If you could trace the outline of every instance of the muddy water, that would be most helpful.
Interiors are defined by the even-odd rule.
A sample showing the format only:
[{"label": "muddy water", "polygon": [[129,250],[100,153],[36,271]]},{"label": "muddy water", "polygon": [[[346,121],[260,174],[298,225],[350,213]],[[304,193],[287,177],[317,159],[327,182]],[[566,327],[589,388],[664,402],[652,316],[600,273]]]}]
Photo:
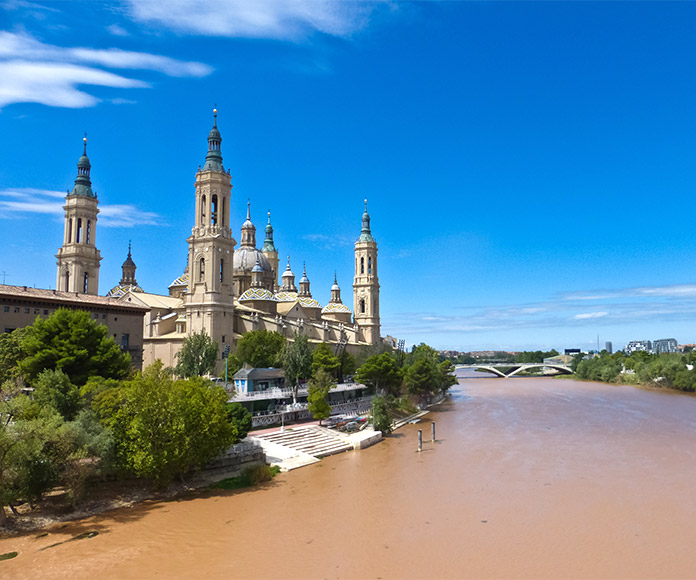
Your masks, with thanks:
[{"label": "muddy water", "polygon": [[[430,444],[430,422],[407,426],[390,439],[366,451],[346,453],[280,476],[262,489],[243,492],[224,492],[119,510],[58,529],[39,539],[34,535],[0,541],[0,552],[19,551],[17,559],[0,562],[0,578],[674,578],[696,578],[696,398],[606,385],[546,379],[468,378],[455,388],[453,400],[429,417],[436,421],[438,442]],[[86,531],[100,531],[96,537],[38,550]],[[424,452],[415,453],[418,427],[424,430]]]}]

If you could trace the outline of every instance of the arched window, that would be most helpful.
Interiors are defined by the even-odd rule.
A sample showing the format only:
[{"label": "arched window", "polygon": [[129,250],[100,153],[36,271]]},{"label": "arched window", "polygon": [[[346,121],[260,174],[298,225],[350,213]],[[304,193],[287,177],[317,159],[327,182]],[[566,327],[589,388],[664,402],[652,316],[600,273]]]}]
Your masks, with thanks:
[{"label": "arched window", "polygon": [[76,243],[80,243],[81,242],[82,232],[82,219],[78,218],[77,222]]},{"label": "arched window", "polygon": [[71,243],[72,241],[72,237],[73,221],[71,217],[69,220],[68,226],[67,239],[67,243]]},{"label": "arched window", "polygon": [[206,207],[206,197],[204,194],[202,197],[201,195],[200,206],[200,225],[205,225]]},{"label": "arched window", "polygon": [[90,244],[91,234],[91,220],[88,220],[87,222],[86,235],[86,244]]},{"label": "arched window", "polygon": [[213,195],[211,199],[211,225],[217,225],[218,213],[218,195]]},{"label": "arched window", "polygon": [[65,274],[65,286],[64,290],[65,292],[69,292],[70,276],[69,272],[66,271]]},{"label": "arched window", "polygon": [[362,299],[360,301],[360,312],[364,314],[366,310],[365,301],[366,300]]},{"label": "arched window", "polygon": [[219,279],[220,283],[223,283],[224,281],[224,259],[220,259]]},{"label": "arched window", "polygon": [[83,293],[88,293],[89,275],[87,272],[84,274],[83,287]]},{"label": "arched window", "polygon": [[360,273],[363,274],[364,274],[364,257],[361,257],[360,260]]},{"label": "arched window", "polygon": [[202,256],[199,261],[199,282],[203,282],[205,278],[205,260]]},{"label": "arched window", "polygon": [[372,262],[371,257],[368,257],[368,274],[371,274],[372,272]]},{"label": "arched window", "polygon": [[221,202],[220,223],[222,227],[226,227],[225,216],[226,203],[226,199],[224,196],[221,201]]}]

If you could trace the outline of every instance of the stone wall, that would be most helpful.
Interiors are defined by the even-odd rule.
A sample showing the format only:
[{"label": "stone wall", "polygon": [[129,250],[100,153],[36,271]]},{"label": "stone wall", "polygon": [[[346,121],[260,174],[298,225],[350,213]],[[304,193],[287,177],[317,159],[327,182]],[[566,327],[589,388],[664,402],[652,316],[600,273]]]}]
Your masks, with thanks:
[{"label": "stone wall", "polygon": [[245,439],[240,442],[232,446],[224,453],[220,455],[209,463],[205,468],[206,472],[213,470],[223,471],[233,473],[238,475],[247,468],[266,464],[266,456],[262,447],[254,442]]}]

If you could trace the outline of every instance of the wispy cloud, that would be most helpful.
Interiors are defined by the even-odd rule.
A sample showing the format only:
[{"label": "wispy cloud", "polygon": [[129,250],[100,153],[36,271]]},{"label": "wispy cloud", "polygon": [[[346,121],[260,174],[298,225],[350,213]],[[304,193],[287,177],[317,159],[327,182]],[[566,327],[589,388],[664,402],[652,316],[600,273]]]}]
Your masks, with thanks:
[{"label": "wispy cloud", "polygon": [[600,318],[608,316],[609,312],[592,312],[590,313],[582,313],[576,314],[572,317],[576,320],[593,319]]},{"label": "wispy cloud", "polygon": [[98,98],[79,87],[87,85],[126,89],[131,88],[146,88],[151,85],[147,82],[102,69],[120,69],[156,71],[173,77],[200,77],[211,73],[211,67],[202,63],[181,61],[164,56],[116,49],[97,49],[81,47],[62,47],[46,44],[25,33],[0,32],[0,76],[3,80],[0,86],[0,107],[19,102],[30,102],[59,107],[78,108],[92,106],[99,102]]},{"label": "wispy cloud", "polygon": [[366,26],[373,11],[385,1],[339,2],[328,0],[228,0],[221,2],[210,2],[206,0],[170,0],[164,3],[157,0],[126,0],[127,12],[134,20],[151,25],[157,24],[180,33],[210,36],[229,37],[262,38],[285,40],[297,40],[315,31],[339,37],[347,37]]},{"label": "wispy cloud", "polygon": [[329,249],[341,247],[349,247],[353,245],[354,239],[347,236],[338,234],[330,236],[323,234],[305,234],[300,237],[305,240],[312,242],[318,247],[322,249]]},{"label": "wispy cloud", "polygon": [[[49,214],[61,218],[64,214],[63,207],[66,193],[64,192],[34,188],[10,188],[0,190],[0,218],[12,218],[18,215]],[[152,225],[157,226],[163,225],[163,220],[158,214],[142,210],[130,204],[116,205],[100,204],[99,224],[103,227],[116,227],[127,228]]]},{"label": "wispy cloud", "polygon": [[676,285],[672,285],[645,287],[636,287],[614,290],[605,290],[574,292],[566,293],[562,295],[563,299],[569,301],[596,301],[635,297],[665,297],[667,298],[696,297],[696,285],[692,284],[680,284]]}]

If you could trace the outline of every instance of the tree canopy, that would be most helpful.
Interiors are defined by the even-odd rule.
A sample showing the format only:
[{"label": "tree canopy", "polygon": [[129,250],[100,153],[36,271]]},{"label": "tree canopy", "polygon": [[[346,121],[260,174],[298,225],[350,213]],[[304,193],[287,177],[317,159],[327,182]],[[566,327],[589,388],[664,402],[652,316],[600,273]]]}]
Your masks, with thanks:
[{"label": "tree canopy", "polygon": [[175,373],[181,377],[187,377],[202,376],[208,374],[212,374],[215,370],[218,352],[218,344],[203,330],[199,333],[193,333],[184,340],[181,348],[177,355],[178,362],[175,368]]},{"label": "tree canopy", "polygon": [[21,341],[21,348],[24,356],[19,362],[20,371],[30,383],[38,377],[41,372],[47,369],[59,370],[66,374],[72,383],[81,387],[89,377],[97,375],[107,378],[125,378],[131,367],[131,359],[127,353],[123,353],[110,336],[106,327],[93,321],[88,312],[63,309],[59,309],[46,319],[37,318],[32,326],[27,327],[25,334]]},{"label": "tree canopy", "polygon": [[312,363],[311,367],[314,374],[320,369],[324,370],[334,378],[336,378],[341,365],[341,361],[333,352],[328,344],[321,342],[314,351],[312,357]]},{"label": "tree canopy", "polygon": [[357,370],[355,376],[356,381],[364,384],[373,389],[379,394],[383,394],[387,393],[397,395],[400,393],[403,376],[401,371],[392,357],[389,353],[385,353],[377,355],[372,355]]},{"label": "tree canopy", "polygon": [[236,351],[236,356],[240,363],[247,363],[255,368],[264,368],[280,366],[281,360],[281,354],[286,342],[285,338],[278,332],[261,329],[252,331],[245,334],[238,340]]},{"label": "tree canopy", "polygon": [[286,383],[293,389],[293,396],[296,402],[298,385],[300,380],[310,378],[312,371],[312,353],[307,336],[295,333],[292,341],[287,342],[283,351],[282,360]]},{"label": "tree canopy", "polygon": [[334,379],[329,372],[322,368],[317,368],[309,382],[308,395],[308,409],[315,419],[319,419],[321,426],[321,421],[330,416],[331,408],[327,400],[328,395],[330,391],[335,385]]},{"label": "tree canopy", "polygon": [[134,379],[117,388],[116,394],[107,389],[94,398],[103,422],[114,431],[118,462],[137,476],[151,479],[159,485],[166,485],[175,477],[202,466],[234,442],[237,437],[236,426],[229,421],[226,407],[227,395],[222,387],[214,386],[200,378],[173,380],[160,361],[156,361]]}]

